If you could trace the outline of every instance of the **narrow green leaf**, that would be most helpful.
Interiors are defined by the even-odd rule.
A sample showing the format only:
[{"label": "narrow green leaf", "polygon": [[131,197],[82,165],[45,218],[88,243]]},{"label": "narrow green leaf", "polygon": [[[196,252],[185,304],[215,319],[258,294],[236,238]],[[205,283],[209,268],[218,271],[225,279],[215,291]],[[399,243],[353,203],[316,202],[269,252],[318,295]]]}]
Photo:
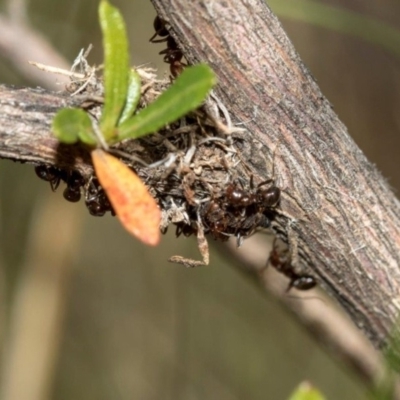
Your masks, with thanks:
[{"label": "narrow green leaf", "polygon": [[124,108],[121,116],[119,120],[119,124],[121,124],[131,117],[136,109],[140,99],[141,91],[141,79],[135,69],[131,69],[129,77],[129,82],[128,91]]},{"label": "narrow green leaf", "polygon": [[89,116],[84,110],[75,108],[66,108],[57,112],[57,113],[52,122],[52,131],[59,141],[66,144],[71,144],[75,143],[79,140],[90,145],[96,145],[97,141],[92,127],[92,123]]},{"label": "narrow green leaf", "polygon": [[325,398],[316,388],[312,387],[309,383],[305,382],[303,382],[291,395],[288,400],[325,400]]},{"label": "narrow green leaf", "polygon": [[215,75],[209,66],[204,64],[201,64],[186,68],[173,84],[152,103],[133,117],[121,124],[118,130],[118,140],[122,140],[128,138],[138,138],[151,133],[155,132],[167,124],[172,123],[196,108],[203,102],[216,81]]},{"label": "narrow green leaf", "polygon": [[119,11],[105,0],[102,0],[99,8],[99,15],[101,27],[103,35],[104,59],[104,78],[105,102],[101,117],[100,126],[101,130],[106,141],[110,140],[115,134],[115,128],[120,117],[126,98],[128,88],[129,70],[129,62],[128,43],[125,25],[124,21]]}]

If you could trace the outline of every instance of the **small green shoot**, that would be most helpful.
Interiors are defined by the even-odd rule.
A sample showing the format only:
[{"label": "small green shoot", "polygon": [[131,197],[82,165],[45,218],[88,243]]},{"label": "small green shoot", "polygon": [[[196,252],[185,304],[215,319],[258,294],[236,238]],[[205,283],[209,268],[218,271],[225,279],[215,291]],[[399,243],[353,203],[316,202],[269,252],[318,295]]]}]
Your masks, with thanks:
[{"label": "small green shoot", "polygon": [[125,104],[123,112],[117,124],[121,124],[129,118],[132,117],[134,112],[135,112],[139,102],[141,93],[141,80],[138,74],[135,69],[131,69],[129,77],[129,83],[127,95]]},{"label": "small green shoot", "polygon": [[104,89],[105,97],[100,124],[100,129],[106,142],[115,136],[115,128],[120,117],[127,98],[129,79],[129,56],[127,35],[124,21],[122,16],[118,10],[109,4],[106,0],[101,0],[99,8],[99,15],[101,27],[103,35],[104,59]]},{"label": "small green shoot", "polygon": [[[136,139],[155,132],[164,126],[177,120],[200,106],[216,82],[214,74],[207,65],[202,64],[186,68],[173,84],[150,105],[135,115],[136,109],[140,99],[141,87],[141,81],[137,71],[129,69],[129,59],[127,35],[123,18],[117,9],[109,4],[107,0],[101,0],[99,8],[100,23],[103,35],[104,57],[104,105],[99,124],[99,130],[107,144],[113,144],[129,138]],[[56,137],[63,143],[70,144],[80,141],[90,146],[96,146],[98,142],[92,125],[94,121],[81,109],[63,109],[57,113],[53,121],[52,129]]]},{"label": "small green shoot", "polygon": [[144,109],[139,112],[135,117],[128,120],[121,124],[118,129],[118,139],[137,138],[155,132],[164,126],[177,120],[199,106],[215,83],[215,78],[211,69],[205,64],[198,65],[185,69],[170,88],[160,95],[154,102]]}]

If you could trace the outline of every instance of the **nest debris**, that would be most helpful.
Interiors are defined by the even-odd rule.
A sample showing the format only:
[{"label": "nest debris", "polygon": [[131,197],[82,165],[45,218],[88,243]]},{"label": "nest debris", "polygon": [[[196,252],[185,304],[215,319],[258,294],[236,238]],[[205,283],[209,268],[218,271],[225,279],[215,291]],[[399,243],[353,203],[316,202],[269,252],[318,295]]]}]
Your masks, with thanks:
[{"label": "nest debris", "polygon": [[[275,208],[279,202],[279,191],[272,179],[262,182],[256,182],[254,172],[256,164],[268,164],[257,145],[245,130],[233,127],[227,110],[215,96],[211,95],[203,106],[172,124],[153,134],[140,139],[124,141],[110,148],[110,152],[116,154],[139,175],[157,201],[162,211],[161,231],[165,233],[171,224],[176,226],[176,234],[185,236],[196,235],[202,260],[192,260],[176,255],[169,260],[190,267],[209,264],[208,244],[205,235],[211,235],[214,239],[224,241],[234,237],[239,245],[258,228],[270,228],[276,212]],[[109,200],[93,172],[70,170],[57,166],[39,165],[36,170],[38,176],[50,182],[54,191],[62,180],[67,184],[63,196],[70,201],[78,201],[83,197],[90,214],[101,217],[108,211],[115,215]],[[85,64],[83,56],[78,64],[84,68],[78,73],[74,73],[71,84],[66,88],[72,95],[82,97],[81,106],[97,121],[101,114],[103,87],[93,68]],[[138,68],[138,72],[142,79],[142,93],[139,109],[152,102],[170,83],[170,79],[158,80],[153,70]]]}]

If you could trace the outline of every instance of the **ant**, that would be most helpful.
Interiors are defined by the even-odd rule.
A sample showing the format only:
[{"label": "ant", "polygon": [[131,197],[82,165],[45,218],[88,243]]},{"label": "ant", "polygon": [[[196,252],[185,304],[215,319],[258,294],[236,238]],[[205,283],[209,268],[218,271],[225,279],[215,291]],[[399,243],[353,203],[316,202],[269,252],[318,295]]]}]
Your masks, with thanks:
[{"label": "ant", "polygon": [[262,182],[255,188],[253,178],[251,175],[250,182],[250,190],[246,190],[235,183],[229,185],[226,191],[226,198],[229,208],[233,209],[233,214],[237,217],[236,224],[238,228],[235,233],[239,247],[244,237],[249,236],[259,227],[269,228],[272,216],[271,210],[279,203],[281,191],[278,187],[274,185],[272,179]]},{"label": "ant", "polygon": [[[166,28],[166,23],[164,20],[157,16],[154,21],[153,24],[155,31],[154,35],[149,39],[150,42],[155,43],[159,43],[166,42],[167,48],[159,52],[160,55],[164,55],[163,60],[166,63],[170,65],[170,70],[172,77],[176,78],[183,70],[183,68],[188,64],[182,63],[183,54],[179,48],[174,38],[170,34]],[[162,39],[156,39],[158,35]]]},{"label": "ant", "polygon": [[76,171],[71,171],[68,175],[67,179],[66,180],[67,187],[65,189],[63,193],[64,198],[68,201],[73,202],[78,202],[81,198],[81,187],[83,187],[85,183],[85,181],[83,177]]},{"label": "ant", "polygon": [[290,279],[286,292],[293,288],[304,291],[309,290],[315,287],[317,283],[314,278],[310,275],[305,275],[299,274],[295,272],[293,267],[288,260],[284,260],[275,245],[271,253],[268,261],[276,270],[284,275]]},{"label": "ant", "polygon": [[50,183],[52,191],[55,191],[58,187],[61,181],[65,182],[67,186],[64,190],[63,195],[66,200],[72,202],[78,202],[82,197],[81,189],[84,188],[85,196],[85,203],[91,215],[96,216],[103,216],[108,211],[110,211],[112,215],[115,215],[113,208],[106,194],[96,178],[92,178],[87,184],[83,176],[77,170],[66,171],[50,165],[39,165],[35,167],[35,171],[38,177]]},{"label": "ant", "polygon": [[260,183],[256,188],[254,184],[253,177],[250,177],[250,190],[245,190],[242,184],[236,182],[229,184],[224,194],[218,201],[214,200],[209,203],[202,211],[202,216],[206,230],[212,234],[215,239],[226,240],[231,236],[236,236],[238,245],[241,245],[243,238],[250,236],[259,227],[269,228],[271,223],[272,214],[270,210],[278,204],[280,197],[280,189],[274,185],[271,179]]},{"label": "ant", "polygon": [[256,188],[254,187],[253,176],[250,177],[250,191],[246,191],[243,187],[241,188],[235,183],[229,185],[226,191],[226,197],[231,206],[236,207],[247,207],[256,203],[259,209],[274,208],[279,202],[281,192],[279,188],[273,185],[266,187],[264,186],[273,183],[273,179],[270,179],[260,183]]},{"label": "ant", "polygon": [[84,185],[85,182],[83,177],[76,171],[65,171],[53,166],[43,165],[39,165],[35,167],[36,175],[40,178],[44,180],[49,182],[51,187],[52,191],[54,191],[58,188],[61,181],[64,181],[67,185],[63,193],[65,199],[71,202],[78,202],[81,197],[81,192],[80,188]]},{"label": "ant", "polygon": [[90,214],[94,216],[103,216],[107,211],[111,211],[111,215],[115,215],[115,211],[114,211],[110,202],[106,194],[103,189],[100,185],[96,178],[92,178],[86,190],[85,197],[85,203],[88,209]]},{"label": "ant", "polygon": [[219,239],[223,241],[228,240],[229,236],[229,224],[234,220],[234,216],[230,212],[223,208],[215,201],[211,201],[207,206],[204,211],[202,215],[204,219],[205,227],[213,235],[214,239]]},{"label": "ant", "polygon": [[50,183],[51,188],[53,192],[57,189],[62,179],[64,180],[65,174],[65,172],[53,166],[45,165],[38,165],[36,166],[35,167],[35,172],[37,176],[41,179]]}]

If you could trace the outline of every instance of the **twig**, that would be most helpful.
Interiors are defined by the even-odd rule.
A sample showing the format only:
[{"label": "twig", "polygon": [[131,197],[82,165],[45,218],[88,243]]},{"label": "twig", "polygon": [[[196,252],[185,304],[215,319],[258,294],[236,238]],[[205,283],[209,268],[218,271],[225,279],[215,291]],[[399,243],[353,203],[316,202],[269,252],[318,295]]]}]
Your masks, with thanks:
[{"label": "twig", "polygon": [[260,256],[264,252],[266,245],[265,237],[258,235],[246,242],[244,249],[238,249],[232,241],[228,243],[226,254],[236,266],[247,274],[250,274],[262,289],[272,294],[277,299],[282,302],[311,334],[315,340],[328,348],[335,358],[342,360],[346,365],[350,365],[367,384],[373,388],[382,378],[386,367],[382,358],[363,335],[352,324],[350,320],[333,305],[331,300],[322,291],[318,289],[305,292],[296,290],[287,291],[288,280],[271,267],[266,268],[266,260]]},{"label": "twig", "polygon": [[28,64],[28,60],[33,60],[64,69],[69,69],[68,63],[52,45],[39,33],[28,25],[23,17],[12,21],[3,15],[0,15],[0,54],[4,55],[25,78],[30,79],[49,89],[58,90],[68,81],[60,78],[57,84],[53,76],[42,72],[34,68]]},{"label": "twig", "polygon": [[[60,340],[65,312],[65,297],[68,284],[70,260],[79,243],[79,223],[81,219],[76,209],[67,206],[60,212],[63,206],[60,201],[47,201],[38,203],[38,210],[32,223],[28,246],[26,250],[26,257],[12,307],[11,313],[10,334],[6,343],[2,367],[1,398],[5,400],[18,399],[36,400],[48,398],[51,388]],[[61,224],[63,228],[59,235],[55,236],[54,232]],[[38,340],[42,340],[45,345],[38,345]]]}]

